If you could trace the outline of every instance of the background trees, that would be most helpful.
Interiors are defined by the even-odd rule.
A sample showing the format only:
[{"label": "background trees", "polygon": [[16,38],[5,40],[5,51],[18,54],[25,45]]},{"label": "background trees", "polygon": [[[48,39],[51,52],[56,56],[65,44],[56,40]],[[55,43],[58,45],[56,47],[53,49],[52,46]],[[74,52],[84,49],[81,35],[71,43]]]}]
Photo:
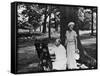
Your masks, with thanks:
[{"label": "background trees", "polygon": [[42,9],[39,8],[38,5],[34,4],[36,5],[32,4],[33,5],[25,4],[19,4],[18,7],[18,20],[19,28],[22,27],[22,28],[26,28],[30,30],[30,32],[32,32],[33,28],[35,32],[36,28],[40,26],[40,22],[42,10],[41,12]]},{"label": "background trees", "polygon": [[29,30],[29,33],[33,33],[36,32],[37,28],[38,30],[38,32],[44,33],[48,33],[48,37],[51,38],[51,28],[54,29],[56,30],[54,31],[58,31],[59,19],[60,21],[59,14],[61,12],[58,11],[58,7],[51,5],[46,5],[40,4],[42,5],[34,4],[19,4],[17,8],[18,9],[17,13],[18,11],[17,17],[18,15],[18,26],[17,24],[18,29],[25,29]]},{"label": "background trees", "polygon": [[[46,5],[40,4],[42,5],[34,4],[19,4],[17,8],[18,9],[17,13],[18,11],[17,17],[18,15],[18,23],[17,27],[20,28],[26,29],[30,29],[30,33],[32,30],[36,31],[39,27],[40,28],[40,32],[45,33],[49,31],[47,31],[49,20],[51,20],[50,22],[51,24],[50,23],[51,28],[54,28],[56,32],[57,30],[58,32],[58,28],[60,24],[60,21],[61,17],[60,19],[61,14],[60,16],[61,11],[58,6],[50,5]],[[96,11],[95,7],[94,9],[89,8],[77,7],[73,7],[72,11],[73,9],[73,11],[77,9],[77,16],[75,17],[78,17],[78,23],[80,23],[79,29],[80,28],[82,30],[86,30],[87,28],[87,30],[91,29],[91,33],[94,33],[92,32],[94,28],[95,30],[96,24]],[[66,21],[70,21],[70,20],[67,16],[66,18],[68,18],[68,20]],[[69,7],[65,7],[68,9],[71,8]],[[69,12],[71,14],[73,14],[75,13]],[[51,14],[51,18],[49,19],[49,17]],[[70,10],[67,10],[67,11],[68,12]],[[69,17],[71,18],[72,15]]]}]

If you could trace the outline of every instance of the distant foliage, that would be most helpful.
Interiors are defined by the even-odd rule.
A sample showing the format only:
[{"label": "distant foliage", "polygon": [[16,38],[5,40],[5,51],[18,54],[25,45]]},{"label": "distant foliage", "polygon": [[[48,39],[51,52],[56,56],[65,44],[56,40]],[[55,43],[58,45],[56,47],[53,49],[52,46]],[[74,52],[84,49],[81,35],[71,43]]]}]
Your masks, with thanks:
[{"label": "distant foliage", "polygon": [[[34,31],[39,27],[43,26],[44,28],[44,25],[47,25],[49,21],[49,17],[51,14],[51,19],[50,17],[51,21],[51,23],[50,27],[51,25],[56,26],[54,25],[56,20],[56,24],[59,24],[60,18],[59,13],[60,15],[59,9],[58,11],[58,7],[49,5],[44,5],[40,4],[42,5],[34,4],[18,4],[17,9],[17,13],[18,23],[17,27],[20,29],[29,29],[31,33],[34,29]],[[47,19],[45,21],[45,19],[47,15]],[[46,24],[43,24],[44,23]]]},{"label": "distant foliage", "polygon": [[[95,12],[92,10],[87,8],[87,9],[80,7],[78,10],[78,16],[80,23],[81,21],[80,29],[91,29],[92,23],[94,24],[93,27],[96,28],[96,23],[95,25],[96,21],[96,12]],[[92,20],[92,16],[93,14],[93,23]],[[94,13],[92,13],[92,12],[93,12]]]},{"label": "distant foliage", "polygon": [[27,4],[19,4],[17,8],[18,9],[17,14],[18,12],[18,27],[20,28],[24,28],[28,29],[31,28],[35,29],[39,26],[40,26],[41,17],[42,13],[42,9],[39,8],[38,5],[34,4],[31,5]]}]

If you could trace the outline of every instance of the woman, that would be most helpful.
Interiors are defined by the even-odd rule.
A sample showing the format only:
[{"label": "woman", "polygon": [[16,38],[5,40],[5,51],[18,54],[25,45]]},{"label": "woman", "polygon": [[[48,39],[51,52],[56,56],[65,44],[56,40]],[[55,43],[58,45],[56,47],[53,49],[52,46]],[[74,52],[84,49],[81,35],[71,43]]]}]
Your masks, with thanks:
[{"label": "woman", "polygon": [[75,25],[75,23],[73,22],[69,22],[68,24],[68,28],[69,28],[66,32],[66,39],[65,43],[67,52],[67,61],[68,69],[78,69],[75,57],[75,53],[78,52],[77,49],[77,35],[75,31],[74,32],[73,28]]}]

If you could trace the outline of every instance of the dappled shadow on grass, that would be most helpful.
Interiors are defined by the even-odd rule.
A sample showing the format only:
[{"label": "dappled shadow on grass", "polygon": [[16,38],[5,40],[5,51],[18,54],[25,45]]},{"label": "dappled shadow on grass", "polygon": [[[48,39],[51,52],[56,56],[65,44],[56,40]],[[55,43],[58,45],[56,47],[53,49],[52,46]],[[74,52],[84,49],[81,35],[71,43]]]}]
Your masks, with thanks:
[{"label": "dappled shadow on grass", "polygon": [[[18,44],[23,46],[19,46],[18,53],[17,52],[18,56],[18,62],[17,60],[18,64],[17,63],[18,67],[18,73],[25,72],[35,72],[39,71],[39,69],[38,65],[36,67],[35,64],[40,64],[39,63],[39,59],[36,51],[34,48],[36,47],[34,47],[34,43],[53,43],[54,45],[54,43],[56,39],[57,38],[50,38],[52,39],[46,38],[45,39],[35,40],[34,42],[30,41],[25,42],[22,44]],[[33,65],[31,68],[30,65],[33,64]],[[30,44],[30,45],[29,46],[29,44]],[[34,53],[34,51],[35,51],[35,52]]]},{"label": "dappled shadow on grass", "polygon": [[84,45],[85,48],[87,53],[94,58],[97,59],[97,47],[96,49],[97,45],[96,44],[93,44],[89,45]]},{"label": "dappled shadow on grass", "polygon": [[[36,50],[32,49],[29,51],[29,49],[26,50],[22,53],[18,53],[18,62],[17,60],[18,64],[18,72],[20,73],[24,72],[22,73],[25,73],[28,72],[26,73],[31,72],[36,72],[40,69],[38,69],[39,59],[37,55]],[[23,40],[19,39],[18,42],[18,48],[22,48],[22,49],[30,47],[28,46],[33,47],[34,45],[34,43],[46,43],[51,44],[49,43],[53,44],[54,44],[54,43],[56,39],[57,38],[53,38],[53,36],[50,40],[47,36],[47,38],[33,39],[21,39]],[[87,53],[91,56],[97,60],[97,53],[96,44],[92,44],[94,43],[88,45],[86,44],[82,45],[85,47]],[[86,41],[85,39],[89,39],[97,37],[95,36],[97,35],[91,36],[89,35],[91,34],[84,34],[80,36],[80,39]],[[82,60],[86,61],[86,58],[82,59]],[[36,65],[38,66],[35,66]]]},{"label": "dappled shadow on grass", "polygon": [[97,51],[96,44],[91,44],[87,45],[83,45],[84,49],[86,53],[85,56],[82,52],[80,58],[78,61],[78,62],[86,65],[86,67],[87,65],[89,69],[93,69],[92,68],[96,69],[97,67]]},{"label": "dappled shadow on grass", "polygon": [[[28,49],[26,53],[26,51],[22,53],[18,53],[18,73],[23,73],[34,72],[38,72],[39,70],[39,65],[38,67],[39,61],[39,59],[36,52],[34,52],[32,53],[33,50],[28,51]],[[97,59],[96,55],[97,57],[96,44],[91,44],[89,45],[83,45],[85,48],[87,53],[94,58]],[[85,58],[81,60],[84,60],[84,64],[85,64],[89,67],[85,62],[87,59],[88,58]],[[35,49],[34,51],[36,51]]]},{"label": "dappled shadow on grass", "polygon": [[92,35],[89,33],[85,34],[80,35],[80,39],[83,40],[85,39],[96,38],[96,33],[93,34],[95,35]]},{"label": "dappled shadow on grass", "polygon": [[31,33],[29,32],[25,32],[23,33],[17,33],[17,38],[25,37],[38,36],[42,36],[44,34],[40,32],[35,32]]},{"label": "dappled shadow on grass", "polygon": [[[18,42],[18,47],[27,47],[27,46],[31,46],[34,45],[35,42],[40,42],[40,43],[43,43],[44,42],[44,43],[54,43],[56,39],[56,38],[58,38],[58,36],[57,37],[55,37],[56,35],[54,35],[54,37],[52,36],[51,39],[50,38],[48,38],[47,34],[36,33],[36,34],[32,35],[32,37],[30,35],[29,38],[28,37],[24,37],[22,36],[22,38],[17,38],[18,41],[17,42]],[[79,36],[80,40],[84,40],[84,39],[96,38],[96,33],[94,33],[94,35],[91,35],[90,33],[81,34],[80,37]],[[56,33],[56,34],[59,34],[59,33]],[[38,35],[38,34],[40,34]],[[52,34],[51,35],[52,35]]]},{"label": "dappled shadow on grass", "polygon": [[[18,56],[17,63],[18,69],[17,67],[19,73],[20,72],[24,72],[25,71],[26,72],[31,70],[32,69],[39,70],[35,68],[37,68],[37,65],[36,67],[35,64],[37,64],[39,63],[39,59],[36,52],[32,52],[34,53],[31,52],[36,50],[31,50],[30,53],[27,49],[28,52],[18,53],[17,58]],[[30,63],[31,64],[34,63],[34,65],[34,66],[32,67],[28,67]]]},{"label": "dappled shadow on grass", "polygon": [[19,39],[18,42],[18,46],[17,44],[18,48],[30,46],[34,46],[35,43],[54,43],[56,39],[57,38],[49,38],[51,39],[47,38],[43,38],[45,39],[26,39],[28,40],[21,39],[23,40]]},{"label": "dappled shadow on grass", "polygon": [[18,39],[18,43],[17,44],[18,48],[30,46],[33,46],[35,41],[34,39],[26,39],[28,40],[22,39]]}]

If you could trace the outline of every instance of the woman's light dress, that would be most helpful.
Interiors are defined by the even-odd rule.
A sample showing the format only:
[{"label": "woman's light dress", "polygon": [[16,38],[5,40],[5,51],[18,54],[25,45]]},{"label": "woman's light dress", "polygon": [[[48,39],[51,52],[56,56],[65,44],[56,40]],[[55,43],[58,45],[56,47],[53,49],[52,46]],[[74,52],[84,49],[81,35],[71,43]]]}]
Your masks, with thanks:
[{"label": "woman's light dress", "polygon": [[66,46],[67,52],[67,61],[68,69],[77,69],[78,68],[77,65],[75,57],[75,37],[77,37],[77,35],[75,31],[70,31],[72,32],[66,31],[66,38],[67,42]]}]

